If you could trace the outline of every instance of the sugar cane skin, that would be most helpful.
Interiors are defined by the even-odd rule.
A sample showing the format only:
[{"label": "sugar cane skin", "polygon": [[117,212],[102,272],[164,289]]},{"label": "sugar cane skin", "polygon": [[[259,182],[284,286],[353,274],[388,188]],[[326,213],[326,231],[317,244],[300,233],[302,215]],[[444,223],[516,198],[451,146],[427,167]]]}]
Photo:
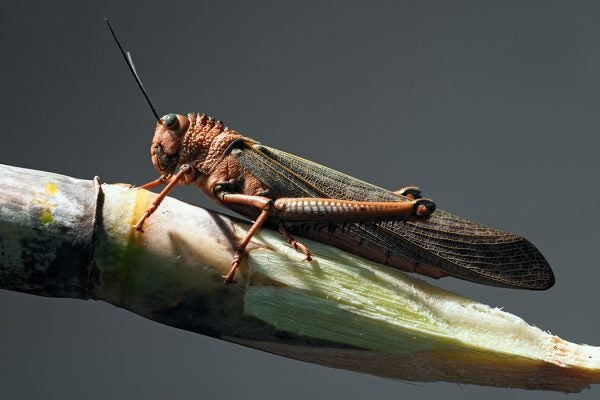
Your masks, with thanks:
[{"label": "sugar cane skin", "polygon": [[[208,196],[218,203],[256,221],[250,236],[257,231],[262,223],[281,227],[286,237],[310,258],[310,251],[291,238],[291,234],[318,240],[374,261],[407,271],[434,277],[452,276],[479,283],[503,287],[539,290],[549,289],[554,283],[554,275],[548,263],[536,247],[522,237],[478,224],[438,209],[430,200],[405,197],[293,155],[265,146],[226,127],[223,123],[203,114],[190,113],[186,116],[169,113],[157,122],[151,149],[152,161],[162,177],[144,186],[150,188],[168,180],[170,186],[163,191],[164,196],[176,183],[188,184],[194,183]],[[159,202],[152,206],[137,226],[140,230],[144,221],[158,206]],[[234,261],[238,265],[245,246],[244,242]],[[225,278],[231,282],[235,267],[230,276]]]}]

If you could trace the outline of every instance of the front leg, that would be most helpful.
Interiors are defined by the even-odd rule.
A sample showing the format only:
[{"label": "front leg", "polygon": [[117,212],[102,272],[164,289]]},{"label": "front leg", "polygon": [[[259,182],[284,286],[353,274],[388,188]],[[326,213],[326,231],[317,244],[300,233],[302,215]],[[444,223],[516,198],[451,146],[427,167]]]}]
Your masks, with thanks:
[{"label": "front leg", "polygon": [[[135,230],[141,231],[144,223],[149,216],[154,213],[160,204],[171,190],[184,178],[186,174],[190,173],[192,171],[192,167],[188,164],[183,164],[180,168],[179,172],[174,176],[171,179],[167,185],[159,194],[150,205],[135,226]],[[155,186],[159,185],[162,179],[160,178],[145,185],[144,186],[145,190],[146,188]]]},{"label": "front leg", "polygon": [[168,180],[166,176],[165,175],[161,175],[160,177],[156,179],[141,186],[139,188],[149,190],[162,184],[164,184],[168,182]]}]

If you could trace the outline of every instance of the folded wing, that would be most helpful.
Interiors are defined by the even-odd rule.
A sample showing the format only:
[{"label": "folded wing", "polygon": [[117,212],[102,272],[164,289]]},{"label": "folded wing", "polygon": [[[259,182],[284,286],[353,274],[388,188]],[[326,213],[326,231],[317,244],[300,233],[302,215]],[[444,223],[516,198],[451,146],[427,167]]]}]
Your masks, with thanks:
[{"label": "folded wing", "polygon": [[[442,210],[438,209],[428,218],[421,220],[396,220],[354,223],[344,226],[344,230],[353,234],[391,254],[397,253],[422,265],[437,268],[450,275],[475,282],[506,287],[541,290],[551,287],[554,283],[554,276],[548,262],[535,246],[523,237],[491,228],[462,218]],[[239,158],[245,168],[269,185],[274,197],[317,197],[373,201],[408,201],[404,197],[318,164],[275,149],[250,142],[242,142]]]}]

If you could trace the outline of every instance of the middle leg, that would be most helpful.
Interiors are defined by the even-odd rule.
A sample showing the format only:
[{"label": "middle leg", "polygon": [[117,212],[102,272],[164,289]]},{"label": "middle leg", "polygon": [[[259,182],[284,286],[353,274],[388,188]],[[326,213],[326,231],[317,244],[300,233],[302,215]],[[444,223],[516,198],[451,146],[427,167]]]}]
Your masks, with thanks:
[{"label": "middle leg", "polygon": [[278,228],[279,232],[283,235],[286,241],[295,249],[303,252],[305,256],[304,261],[311,261],[313,254],[308,247],[294,239],[294,237],[288,232],[283,223],[280,223]]}]

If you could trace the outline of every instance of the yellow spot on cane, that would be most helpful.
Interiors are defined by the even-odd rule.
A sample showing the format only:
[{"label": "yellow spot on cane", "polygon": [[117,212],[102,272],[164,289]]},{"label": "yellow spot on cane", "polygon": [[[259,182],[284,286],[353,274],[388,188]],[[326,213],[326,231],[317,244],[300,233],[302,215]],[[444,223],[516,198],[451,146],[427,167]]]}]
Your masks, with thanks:
[{"label": "yellow spot on cane", "polygon": [[[150,205],[153,198],[153,194],[146,190],[136,190],[135,200],[133,212],[131,215],[130,225],[133,227],[140,219],[143,216]],[[147,220],[144,224],[144,227],[147,226]],[[137,232],[134,228],[132,234]]]},{"label": "yellow spot on cane", "polygon": [[45,191],[49,196],[53,196],[57,194],[58,193],[58,189],[57,185],[53,182],[48,182],[45,187]]},{"label": "yellow spot on cane", "polygon": [[53,215],[49,209],[43,209],[39,214],[39,219],[41,223],[45,225],[51,223],[53,220]]},{"label": "yellow spot on cane", "polygon": [[44,194],[48,196],[48,198],[35,199],[31,202],[35,207],[39,209],[38,217],[40,222],[44,225],[46,225],[53,222],[54,217],[51,210],[57,207],[57,204],[49,202],[49,197],[55,196],[59,191],[59,190],[55,182],[47,182],[44,188]]}]

